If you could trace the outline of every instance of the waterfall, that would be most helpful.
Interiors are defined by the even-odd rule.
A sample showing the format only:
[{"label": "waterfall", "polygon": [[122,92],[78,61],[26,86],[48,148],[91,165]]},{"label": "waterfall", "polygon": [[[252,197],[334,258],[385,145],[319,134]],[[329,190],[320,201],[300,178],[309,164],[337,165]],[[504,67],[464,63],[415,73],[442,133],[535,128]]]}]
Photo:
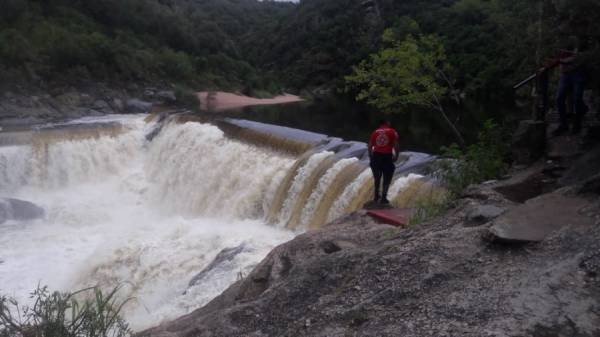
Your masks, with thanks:
[{"label": "waterfall", "polygon": [[[358,143],[347,143],[322,135],[250,122],[236,122],[235,127],[226,127],[195,121],[191,118],[156,119],[141,115],[87,119],[30,131],[25,134],[0,133],[0,197],[10,197],[30,201],[45,209],[45,218],[26,222],[9,221],[0,226],[0,290],[27,302],[31,290],[39,283],[49,285],[51,289],[70,290],[98,284],[109,287],[120,283],[124,285],[121,296],[134,298],[125,308],[125,315],[135,329],[142,329],[163,320],[176,318],[205,304],[236,280],[238,276],[246,274],[275,246],[306,230],[315,228],[361,208],[372,196],[373,185],[370,171],[364,161],[366,147]],[[396,178],[390,190],[390,199],[394,203],[406,205],[421,191],[419,175],[408,175]],[[235,256],[213,268],[205,270],[220,252],[240,246]],[[203,276],[198,283],[188,284],[203,269]]]}]

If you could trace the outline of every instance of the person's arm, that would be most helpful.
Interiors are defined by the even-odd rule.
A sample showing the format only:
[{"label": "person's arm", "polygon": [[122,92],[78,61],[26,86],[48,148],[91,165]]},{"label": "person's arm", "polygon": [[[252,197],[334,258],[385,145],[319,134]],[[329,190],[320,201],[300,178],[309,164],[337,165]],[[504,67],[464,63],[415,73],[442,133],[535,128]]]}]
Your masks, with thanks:
[{"label": "person's arm", "polygon": [[400,152],[400,146],[398,134],[396,133],[394,148],[394,150],[393,161],[395,162],[398,160]]},{"label": "person's arm", "polygon": [[371,136],[367,145],[368,149],[368,151],[369,159],[373,158],[372,157],[373,139],[373,136]]}]

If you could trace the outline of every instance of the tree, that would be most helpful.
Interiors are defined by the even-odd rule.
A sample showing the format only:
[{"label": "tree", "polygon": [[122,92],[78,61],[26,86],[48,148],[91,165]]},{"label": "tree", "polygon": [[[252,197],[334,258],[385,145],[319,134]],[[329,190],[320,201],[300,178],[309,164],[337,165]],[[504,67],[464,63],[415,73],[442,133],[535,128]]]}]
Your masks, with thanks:
[{"label": "tree", "polygon": [[383,41],[389,46],[370,56],[369,60],[364,60],[358,65],[353,67],[353,73],[345,78],[348,85],[358,87],[359,91],[356,97],[357,101],[364,101],[386,113],[396,113],[406,106],[419,106],[439,112],[454,134],[457,140],[463,146],[465,142],[461,134],[448,117],[441,102],[451,96],[455,96],[450,82],[447,75],[449,68],[446,58],[444,47],[437,37],[430,35],[416,38],[410,35],[400,42],[396,40],[391,30],[386,30],[383,35]]}]

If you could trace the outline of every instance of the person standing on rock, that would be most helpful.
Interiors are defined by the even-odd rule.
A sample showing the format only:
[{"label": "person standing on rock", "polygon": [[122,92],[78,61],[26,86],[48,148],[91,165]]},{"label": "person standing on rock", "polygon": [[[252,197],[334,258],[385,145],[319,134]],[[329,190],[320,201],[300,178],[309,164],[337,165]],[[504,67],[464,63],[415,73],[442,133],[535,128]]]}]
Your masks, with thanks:
[{"label": "person standing on rock", "polygon": [[[390,125],[389,121],[383,120],[379,122],[379,126],[371,135],[368,147],[368,152],[370,160],[370,166],[373,174],[375,186],[374,201],[383,204],[389,204],[389,200],[387,199],[387,195],[395,169],[394,163],[398,159],[399,149],[398,134]],[[380,195],[380,185],[383,177],[383,184]]]},{"label": "person standing on rock", "polygon": [[582,121],[587,109],[583,99],[585,80],[585,69],[584,65],[589,57],[585,46],[580,39],[574,36],[570,36],[564,50],[562,48],[558,57],[549,61],[547,65],[539,70],[543,72],[559,65],[560,73],[560,77],[556,101],[559,114],[559,127],[553,131],[553,135],[558,136],[569,130],[568,119],[568,111],[571,110],[567,108],[568,96],[572,96],[571,107],[574,112],[573,133],[577,134],[581,131]]}]

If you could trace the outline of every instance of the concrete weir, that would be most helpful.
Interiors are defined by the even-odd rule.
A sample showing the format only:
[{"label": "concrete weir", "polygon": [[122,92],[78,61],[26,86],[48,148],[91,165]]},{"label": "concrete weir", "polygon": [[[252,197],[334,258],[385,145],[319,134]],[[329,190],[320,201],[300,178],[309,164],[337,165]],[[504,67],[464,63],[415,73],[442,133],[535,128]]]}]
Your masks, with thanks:
[{"label": "concrete weir", "polygon": [[[296,230],[320,227],[326,222],[357,210],[372,198],[373,184],[368,166],[368,156],[366,143],[351,141],[307,131],[246,120],[227,118],[216,123],[228,136],[249,143],[292,154],[297,154],[297,159],[279,183],[265,217],[268,222]],[[403,152],[397,162],[395,175],[391,190],[390,200],[404,207],[409,207],[415,203],[417,195],[422,196],[432,192],[433,184],[421,181],[436,156],[415,152]]]}]

